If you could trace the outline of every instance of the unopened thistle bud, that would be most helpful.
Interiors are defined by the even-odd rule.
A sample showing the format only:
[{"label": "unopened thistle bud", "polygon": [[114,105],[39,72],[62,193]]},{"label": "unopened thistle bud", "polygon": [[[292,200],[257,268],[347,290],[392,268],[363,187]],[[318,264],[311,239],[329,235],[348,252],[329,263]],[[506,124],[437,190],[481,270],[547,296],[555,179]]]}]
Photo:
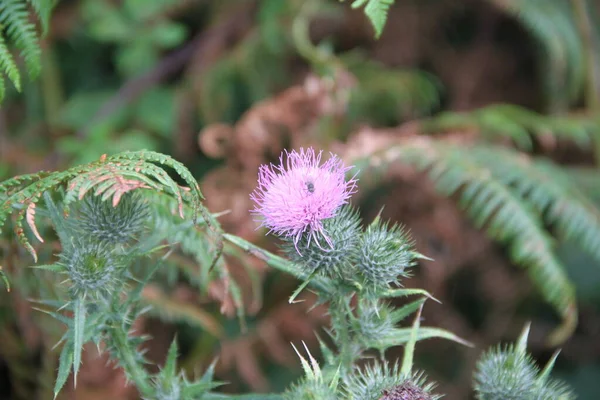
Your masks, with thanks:
[{"label": "unopened thistle bud", "polygon": [[414,264],[414,260],[419,255],[414,250],[414,244],[404,229],[396,225],[389,227],[387,223],[383,223],[378,216],[367,228],[361,238],[356,259],[357,267],[364,277],[367,290],[387,289],[391,284],[398,284],[401,277],[407,276],[407,269]]},{"label": "unopened thistle bud", "polygon": [[71,290],[74,296],[87,295],[94,297],[98,297],[112,292],[116,286],[119,286],[124,268],[122,260],[122,257],[111,253],[111,249],[107,244],[99,242],[93,243],[83,240],[78,240],[71,246],[66,247],[60,255],[58,264],[62,266],[71,283]]},{"label": "unopened thistle bud", "polygon": [[474,386],[477,399],[482,400],[573,400],[575,397],[568,386],[554,379],[549,376],[558,352],[548,363],[543,372],[538,369],[530,355],[526,351],[526,343],[530,326],[526,326],[517,343],[504,346],[498,346],[487,351],[478,361],[474,377]]},{"label": "unopened thistle bud", "polygon": [[337,391],[338,384],[337,373],[334,378],[324,373],[316,360],[311,354],[305,344],[304,346],[309,358],[306,358],[293,346],[301,360],[305,374],[304,378],[298,383],[289,388],[283,395],[285,400],[338,400]]},{"label": "unopened thistle bud", "polygon": [[286,391],[283,396],[285,400],[337,400],[338,398],[334,391],[322,382],[303,380],[298,384],[294,385]]},{"label": "unopened thistle bud", "polygon": [[77,203],[77,208],[72,217],[72,221],[78,229],[80,229],[84,235],[89,236],[92,240],[96,240],[114,244],[124,244],[139,236],[144,231],[149,215],[149,208],[138,193],[127,193],[121,199],[117,206],[113,207],[109,201],[103,201],[99,196],[87,195],[81,202]]},{"label": "unopened thistle bud", "polygon": [[396,323],[390,314],[393,312],[389,305],[377,301],[369,301],[368,304],[361,304],[355,323],[358,326],[354,329],[361,333],[359,337],[367,339],[389,336],[390,333],[394,331]]},{"label": "unopened thistle bud", "polygon": [[290,259],[305,269],[306,273],[310,274],[314,272],[339,279],[351,278],[355,271],[353,262],[361,232],[359,215],[356,210],[348,206],[343,206],[335,217],[323,221],[323,228],[332,244],[332,248],[323,248],[313,241],[309,235],[304,235],[296,245],[292,240],[286,240],[283,246],[284,250]]},{"label": "unopened thistle bud", "polygon": [[536,378],[538,371],[534,363],[528,355],[519,353],[514,346],[510,345],[503,348],[498,346],[484,354],[477,364],[477,369],[475,375],[475,387],[478,399],[483,400],[514,400],[525,399],[533,396]]}]

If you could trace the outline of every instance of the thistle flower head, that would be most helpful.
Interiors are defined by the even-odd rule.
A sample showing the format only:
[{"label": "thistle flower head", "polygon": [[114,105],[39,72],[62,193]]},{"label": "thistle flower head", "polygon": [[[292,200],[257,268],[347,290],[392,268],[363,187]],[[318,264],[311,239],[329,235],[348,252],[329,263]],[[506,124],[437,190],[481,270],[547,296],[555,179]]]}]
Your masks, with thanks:
[{"label": "thistle flower head", "polygon": [[433,393],[435,385],[427,382],[424,376],[420,373],[412,373],[407,376],[402,374],[398,364],[390,364],[386,362],[377,362],[367,365],[361,369],[357,368],[346,378],[346,391],[349,399],[354,400],[436,400],[441,397]]},{"label": "thistle flower head", "polygon": [[260,167],[257,187],[250,197],[257,204],[253,212],[261,218],[261,224],[277,235],[292,238],[296,247],[304,232],[321,247],[319,240],[324,239],[331,249],[334,245],[323,228],[323,220],[334,217],[341,206],[347,203],[350,196],[356,189],[356,179],[346,180],[345,173],[352,167],[345,167],[342,161],[334,155],[321,165],[322,152],[316,153],[311,147],[305,150],[286,152],[286,161],[282,153],[279,165],[264,165]]}]

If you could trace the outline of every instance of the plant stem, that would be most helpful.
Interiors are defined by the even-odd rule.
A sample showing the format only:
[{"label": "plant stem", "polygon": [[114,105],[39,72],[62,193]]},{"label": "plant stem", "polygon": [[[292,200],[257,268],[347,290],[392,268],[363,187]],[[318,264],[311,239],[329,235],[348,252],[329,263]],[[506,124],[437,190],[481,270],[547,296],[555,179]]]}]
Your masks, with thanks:
[{"label": "plant stem", "polygon": [[341,373],[344,375],[351,370],[354,359],[354,353],[352,343],[352,336],[350,330],[348,303],[349,299],[347,297],[343,297],[330,301],[330,312],[332,320],[332,327],[337,336],[336,341],[339,346],[339,352],[340,364],[342,369]]},{"label": "plant stem", "polygon": [[582,38],[587,70],[587,81],[585,84],[585,101],[589,111],[594,111],[600,109],[600,100],[598,94],[598,84],[599,79],[596,63],[596,59],[593,38],[593,28],[590,19],[585,0],[571,0],[575,11],[577,23]]},{"label": "plant stem", "polygon": [[110,336],[117,353],[118,358],[129,379],[133,381],[141,395],[146,396],[152,396],[153,390],[147,379],[148,375],[143,366],[138,360],[135,354],[136,350],[130,348],[127,338],[127,333],[120,327],[116,327],[110,331]]}]

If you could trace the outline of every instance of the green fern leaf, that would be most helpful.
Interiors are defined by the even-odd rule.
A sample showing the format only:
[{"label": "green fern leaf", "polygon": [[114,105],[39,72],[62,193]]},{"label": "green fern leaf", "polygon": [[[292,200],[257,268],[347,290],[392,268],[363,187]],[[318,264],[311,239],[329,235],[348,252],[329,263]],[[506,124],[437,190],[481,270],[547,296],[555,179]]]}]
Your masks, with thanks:
[{"label": "green fern leaf", "polygon": [[391,162],[398,161],[412,165],[421,170],[426,171],[435,184],[436,190],[446,196],[458,194],[460,205],[477,226],[483,228],[494,239],[508,246],[511,259],[517,264],[525,268],[540,293],[556,310],[563,319],[563,325],[553,335],[550,341],[557,343],[566,339],[573,332],[577,321],[576,302],[574,289],[561,264],[555,256],[553,240],[544,229],[542,218],[542,210],[537,209],[537,203],[522,197],[522,192],[503,181],[493,174],[483,161],[476,158],[474,149],[461,147],[447,143],[418,138],[390,148],[369,162],[380,167],[384,167]]},{"label": "green fern leaf", "polygon": [[585,53],[570,2],[559,0],[487,0],[519,21],[533,36],[541,45],[542,50],[547,61],[544,65],[544,80],[545,88],[550,98],[549,108],[554,111],[566,108],[568,102],[576,100],[581,93],[585,80],[586,69]]},{"label": "green fern leaf", "polygon": [[423,121],[420,129],[425,133],[434,133],[446,131],[476,129],[481,135],[483,139],[492,141],[499,138],[509,138],[522,150],[531,151],[533,147],[532,136],[542,141],[548,138],[565,139],[573,142],[580,147],[584,149],[592,147],[594,139],[600,131],[600,124],[594,116],[574,115],[546,116],[512,104],[495,104],[469,112],[445,112]]},{"label": "green fern leaf", "polygon": [[55,4],[55,0],[26,0],[31,6],[34,10],[38,17],[42,26],[42,31],[44,35],[48,32],[50,20],[51,12]]},{"label": "green fern leaf", "polygon": [[26,3],[21,0],[3,0],[0,4],[0,25],[6,26],[6,32],[9,38],[14,42],[15,46],[19,49],[29,73],[33,77],[38,76],[41,66],[41,49],[38,42],[38,37],[35,26],[29,20],[29,14]]},{"label": "green fern leaf", "polygon": [[535,160],[507,149],[479,146],[470,150],[471,154],[478,163],[486,168],[500,181],[507,185],[514,186],[519,195],[531,202],[542,215],[547,223],[557,230],[558,235],[564,240],[573,239],[588,253],[600,261],[600,213],[594,204],[572,184],[570,176],[566,175],[562,170],[548,161]]},{"label": "green fern leaf", "polygon": [[380,37],[383,31],[383,29],[387,20],[387,16],[390,8],[393,4],[395,0],[355,0],[350,7],[354,8],[358,8],[365,6],[364,12],[371,22],[374,28],[376,38]]},{"label": "green fern leaf", "polygon": [[[10,52],[2,35],[0,33],[0,72],[4,71],[17,90],[20,91],[21,89],[21,80],[19,72],[16,64]],[[5,87],[4,80],[0,74],[0,101],[4,98],[5,92]]]}]

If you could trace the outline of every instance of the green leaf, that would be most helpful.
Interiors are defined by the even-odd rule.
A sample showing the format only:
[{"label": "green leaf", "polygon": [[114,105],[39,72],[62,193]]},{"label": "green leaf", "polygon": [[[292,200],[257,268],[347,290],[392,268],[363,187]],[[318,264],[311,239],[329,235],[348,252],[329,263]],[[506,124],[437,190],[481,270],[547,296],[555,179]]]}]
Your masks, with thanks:
[{"label": "green leaf", "polygon": [[528,336],[530,331],[531,323],[527,323],[524,328],[517,341],[516,346],[515,348],[517,353],[521,355],[525,355],[526,353]]},{"label": "green leaf", "polygon": [[554,366],[555,362],[557,358],[560,353],[560,349],[554,352],[552,356],[538,376],[538,383],[541,387],[542,386],[547,382],[550,377],[550,374]]},{"label": "green leaf", "polygon": [[[383,350],[396,346],[405,345],[411,338],[412,332],[412,328],[398,328],[391,333],[383,337],[375,338],[368,338],[366,343],[373,348]],[[470,347],[474,346],[471,343],[461,338],[450,332],[439,328],[429,327],[424,327],[419,329],[415,340],[420,341],[432,338],[440,338],[450,340]]]},{"label": "green leaf", "polygon": [[392,311],[390,314],[390,319],[395,324],[401,321],[407,317],[411,314],[420,309],[421,306],[423,305],[427,298],[421,298]]},{"label": "green leaf", "polygon": [[74,381],[76,386],[78,372],[81,361],[81,356],[83,348],[85,329],[86,313],[85,298],[78,298],[75,302],[74,310],[73,331],[73,361]]},{"label": "green leaf", "polygon": [[[222,385],[224,383],[218,382],[204,382],[200,381],[196,382],[190,384],[183,389],[183,398],[189,398],[194,399],[199,397],[196,396],[203,395],[207,391],[213,389]],[[202,396],[201,399],[205,399],[207,397]]]},{"label": "green leaf", "polygon": [[419,304],[418,312],[414,320],[413,325],[411,329],[411,334],[410,338],[405,347],[401,369],[401,374],[405,376],[409,376],[412,370],[415,346],[417,341],[418,332],[420,327],[420,323],[423,303]]},{"label": "green leaf", "polygon": [[397,289],[391,289],[381,295],[384,298],[397,298],[410,296],[414,295],[418,295],[425,296],[430,299],[439,303],[441,302],[434,297],[430,293],[423,289],[414,289],[410,288],[408,289],[402,288]]},{"label": "green leaf", "polygon": [[371,22],[374,28],[376,38],[379,38],[381,35],[386,22],[389,9],[393,4],[395,0],[355,0],[352,4],[351,8],[357,8],[361,7],[367,3],[365,7],[364,12]]},{"label": "green leaf", "polygon": [[[0,34],[0,71],[6,74],[15,87],[20,93],[21,89],[21,77],[19,71],[15,62],[12,55],[9,50],[2,34]],[[5,93],[4,79],[0,75],[0,101],[2,101]]]},{"label": "green leaf", "polygon": [[29,14],[26,2],[21,0],[2,0],[0,3],[0,26],[5,27],[5,31],[7,36],[20,51],[30,76],[34,77],[39,74],[41,67],[41,49],[39,43],[35,25],[30,21]]},{"label": "green leaf", "polygon": [[177,374],[177,364],[178,348],[176,338],[174,338],[169,348],[165,364],[162,371],[162,375],[166,378],[170,377],[174,379]]},{"label": "green leaf", "polygon": [[30,268],[44,270],[54,272],[63,272],[65,269],[63,265],[57,264],[47,264],[43,265],[36,265],[30,266]]},{"label": "green leaf", "polygon": [[71,370],[71,366],[73,363],[73,347],[72,342],[68,341],[63,347],[59,359],[59,365],[57,377],[55,382],[54,391],[54,397],[56,398],[58,394],[66,382],[70,374]]},{"label": "green leaf", "polygon": [[155,45],[161,48],[168,49],[176,47],[184,41],[187,35],[187,30],[184,25],[172,22],[162,21],[161,22],[152,26],[149,33],[152,40]]}]

